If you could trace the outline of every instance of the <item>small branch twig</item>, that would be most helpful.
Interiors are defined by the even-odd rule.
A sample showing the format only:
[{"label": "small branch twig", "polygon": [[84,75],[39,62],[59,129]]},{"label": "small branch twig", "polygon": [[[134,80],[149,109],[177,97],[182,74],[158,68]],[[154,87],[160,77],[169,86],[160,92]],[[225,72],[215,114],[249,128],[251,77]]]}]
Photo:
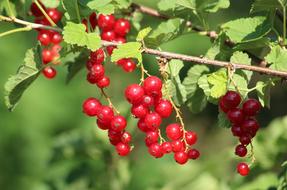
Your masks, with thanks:
[{"label": "small branch twig", "polygon": [[59,32],[62,32],[62,29],[57,27],[48,26],[40,24],[30,22],[15,18],[3,16],[4,15],[0,15],[0,21],[11,22],[19,24],[26,26],[28,26],[34,29],[40,29],[51,30]]},{"label": "small branch twig", "polygon": [[[274,69],[259,67],[261,66],[255,66],[236,63],[224,62],[225,61],[210,60],[206,58],[199,57],[169,52],[166,52],[148,48],[144,47],[143,46],[142,52],[146,54],[154,55],[165,58],[170,59],[176,59],[188,62],[192,62],[200,64],[217,66],[220,67],[224,67],[228,68],[228,66],[232,63],[236,70],[237,69],[247,70],[264,74],[283,78],[287,78],[287,72],[274,70]],[[42,28],[40,29],[52,30],[60,32],[64,31],[61,28],[48,26],[29,22],[21,20],[16,18],[12,18],[0,15],[0,21],[4,21],[17,23],[23,25],[28,26],[35,29]],[[105,46],[116,46],[121,45],[121,44],[113,42],[102,41],[102,45]]]},{"label": "small branch twig", "polygon": [[108,103],[111,108],[118,114],[120,114],[120,113],[113,104],[110,98],[106,93],[104,90],[104,89],[101,88],[101,94],[104,96]]}]

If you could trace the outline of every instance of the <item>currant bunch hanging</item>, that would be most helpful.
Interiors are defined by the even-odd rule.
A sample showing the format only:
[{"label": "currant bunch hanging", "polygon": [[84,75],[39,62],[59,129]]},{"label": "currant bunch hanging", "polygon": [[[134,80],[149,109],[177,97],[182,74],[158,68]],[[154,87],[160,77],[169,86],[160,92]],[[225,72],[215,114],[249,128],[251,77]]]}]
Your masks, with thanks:
[{"label": "currant bunch hanging", "polygon": [[[254,157],[253,153],[252,140],[256,135],[260,127],[255,117],[261,109],[261,104],[257,100],[253,99],[249,99],[243,102],[242,101],[239,93],[233,91],[229,91],[219,100],[219,106],[222,111],[227,114],[227,118],[228,118],[232,125],[231,130],[232,134],[236,137],[238,137],[240,144],[236,146],[235,150],[235,154],[240,157],[245,157],[248,152],[247,147],[250,143],[251,147],[251,156]],[[237,167],[237,172],[243,176],[248,175],[249,171],[249,166],[245,163],[239,163]],[[242,105],[240,108],[240,103]]]},{"label": "currant bunch hanging", "polygon": [[[41,45],[45,47],[42,51],[42,61],[44,65],[51,63],[55,65],[57,65],[61,62],[59,60],[60,56],[59,52],[61,49],[60,43],[62,42],[62,35],[56,31],[50,30],[41,29],[37,29],[38,33],[37,39],[41,44]],[[62,13],[58,10],[55,8],[46,8],[39,0],[37,3],[33,2],[30,7],[30,11],[33,16],[35,17],[35,21],[33,22],[40,24],[48,26],[51,26],[53,22],[54,23],[56,24],[60,21],[62,17]],[[57,73],[56,69],[54,67],[50,66],[46,66],[43,70],[42,72],[45,77],[49,79],[51,79],[55,77]],[[44,14],[45,12],[46,16]]]}]

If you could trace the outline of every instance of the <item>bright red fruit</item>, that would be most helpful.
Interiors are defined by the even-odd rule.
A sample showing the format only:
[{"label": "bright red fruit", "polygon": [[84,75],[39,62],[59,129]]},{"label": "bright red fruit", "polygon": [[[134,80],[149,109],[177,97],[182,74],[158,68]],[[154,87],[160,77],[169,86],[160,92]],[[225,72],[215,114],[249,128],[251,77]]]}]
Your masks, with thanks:
[{"label": "bright red fruit", "polygon": [[55,8],[48,8],[46,11],[49,17],[56,23],[60,21],[62,17],[62,13]]},{"label": "bright red fruit", "polygon": [[124,71],[129,72],[133,72],[136,68],[136,63],[130,59],[123,59],[126,60],[122,62],[121,65],[124,70]]},{"label": "bright red fruit", "polygon": [[163,152],[161,147],[162,146],[157,143],[152,144],[151,146],[149,146],[148,150],[149,154],[156,158],[159,158],[163,156]]},{"label": "bright red fruit", "polygon": [[95,29],[95,28],[97,24],[97,16],[95,12],[94,12],[89,16],[89,20],[92,28]]},{"label": "bright red fruit", "polygon": [[110,122],[113,118],[114,117],[114,113],[111,107],[107,106],[102,106],[100,110],[99,109],[98,117],[102,122],[107,123],[105,122]]},{"label": "bright red fruit", "polygon": [[176,140],[171,142],[172,147],[172,151],[175,152],[184,151],[185,149],[185,144],[180,140]]},{"label": "bright red fruit", "polygon": [[121,156],[125,156],[129,154],[131,150],[130,146],[127,144],[121,142],[116,145],[116,149],[117,153]]},{"label": "bright red fruit", "polygon": [[233,136],[235,136],[240,137],[243,133],[243,132],[240,126],[238,125],[232,125],[231,129]]},{"label": "bright red fruit", "polygon": [[244,135],[240,136],[239,140],[241,144],[246,145],[250,144],[251,140],[250,135]]},{"label": "bright red fruit", "polygon": [[196,149],[191,149],[188,151],[188,155],[189,159],[191,159],[195,160],[199,158],[200,156],[200,152]]},{"label": "bright red fruit", "polygon": [[154,98],[152,96],[144,95],[142,99],[142,102],[141,102],[145,107],[149,107],[153,105],[154,103]]},{"label": "bright red fruit", "polygon": [[53,44],[57,44],[61,43],[62,39],[62,35],[56,32],[56,33],[53,34],[51,41]]},{"label": "bright red fruit", "polygon": [[174,154],[174,158],[177,163],[183,165],[184,164],[188,161],[188,157],[187,153],[183,151],[178,151],[180,152],[177,152]]},{"label": "bright red fruit", "polygon": [[162,120],[160,116],[160,115],[155,112],[151,112],[153,113],[148,113],[145,118],[145,122],[147,126],[148,129],[151,130],[155,130],[159,128],[161,124]]},{"label": "bright red fruit", "polygon": [[243,122],[244,118],[244,115],[242,110],[237,108],[233,108],[235,109],[230,109],[232,110],[228,111],[227,116],[230,121],[231,122],[235,124],[239,124]]},{"label": "bright red fruit", "polygon": [[163,142],[161,146],[162,146],[162,151],[166,154],[172,152],[172,146],[170,142]]},{"label": "bright red fruit", "polygon": [[239,105],[241,101],[241,97],[240,96],[237,92],[233,91],[228,91],[222,98],[222,102],[224,107],[230,109],[235,108]]},{"label": "bright red fruit", "polygon": [[42,52],[42,59],[44,64],[46,64],[52,61],[53,61],[54,55],[52,51],[47,49],[43,49]]},{"label": "bright red fruit", "polygon": [[[33,2],[31,5],[30,10],[32,12],[33,16],[38,17],[43,16],[42,12],[41,11],[36,4],[36,3]],[[41,2],[39,2],[43,9],[45,10],[46,8],[44,6]]]},{"label": "bright red fruit", "polygon": [[121,138],[122,143],[128,144],[129,143],[132,141],[132,137],[130,133],[125,131],[122,135]]},{"label": "bright red fruit", "polygon": [[114,28],[115,22],[115,17],[112,15],[106,15],[100,14],[98,18],[98,25],[100,29],[105,30],[112,30]]},{"label": "bright red fruit", "polygon": [[98,127],[103,130],[107,130],[110,129],[110,123],[109,122],[105,123],[98,119],[97,120],[96,122]]},{"label": "bright red fruit", "polygon": [[109,86],[110,84],[110,78],[106,76],[104,76],[104,77],[97,81],[96,84],[99,88],[105,88]]},{"label": "bright red fruit", "polygon": [[105,73],[105,69],[103,65],[96,64],[92,66],[91,71],[90,71],[93,76],[94,74],[94,78],[95,77],[97,81],[103,78]]},{"label": "bright red fruit", "polygon": [[147,146],[149,146],[153,144],[158,142],[159,136],[159,135],[158,131],[150,131],[146,133],[146,136],[145,141]]},{"label": "bright red fruit", "polygon": [[257,121],[255,120],[257,119],[250,118],[245,120],[244,120],[241,126],[242,130],[246,133],[251,135],[251,137],[254,137],[259,128],[259,125]]},{"label": "bright red fruit", "polygon": [[93,97],[86,99],[83,104],[82,107],[84,113],[89,116],[96,116],[100,109],[102,105],[101,104],[99,100],[95,98],[91,98]]},{"label": "bright red fruit", "polygon": [[154,96],[160,94],[162,87],[162,83],[161,79],[157,78],[159,77],[154,76],[150,76],[148,77],[144,80],[143,85],[144,90],[147,95],[152,95]]},{"label": "bright red fruit", "polygon": [[90,60],[93,62],[91,63],[97,64],[101,64],[103,63],[105,59],[105,55],[104,50],[100,48],[101,49],[99,49],[95,51],[90,53]]},{"label": "bright red fruit", "polygon": [[175,124],[170,124],[166,127],[166,131],[167,137],[171,140],[177,140],[181,138],[182,138],[183,134],[183,132],[182,128],[179,124],[173,123]]},{"label": "bright red fruit", "polygon": [[237,166],[237,172],[242,176],[247,176],[248,175],[250,170],[248,165],[245,163],[239,163]]},{"label": "bright red fruit", "polygon": [[127,124],[127,122],[125,118],[123,116],[119,115],[114,117],[113,118],[111,121],[111,129],[115,131],[119,132],[125,129]]},{"label": "bright red fruit", "polygon": [[243,145],[239,144],[241,145],[237,145],[235,149],[235,154],[239,156],[240,157],[245,157],[247,153],[247,148]]},{"label": "bright red fruit", "polygon": [[161,117],[166,118],[170,116],[172,112],[173,108],[171,102],[167,100],[163,100],[163,99],[159,101],[155,107],[155,110]]},{"label": "bright red fruit", "polygon": [[138,128],[143,132],[148,132],[149,130],[147,127],[145,122],[144,119],[140,119],[137,124]]},{"label": "bright red fruit", "polygon": [[192,145],[194,145],[197,141],[197,134],[195,132],[191,131],[187,131],[185,134],[185,137],[187,144]]},{"label": "bright red fruit", "polygon": [[245,115],[251,116],[255,116],[260,111],[261,107],[261,105],[257,100],[253,99],[251,99],[247,100],[243,105],[242,108]]},{"label": "bright red fruit", "polygon": [[123,36],[123,37],[128,33],[129,33],[131,26],[130,28],[130,24],[128,20],[121,18],[123,19],[118,19],[115,24],[114,29],[117,35],[119,36]]},{"label": "bright red fruit", "polygon": [[46,46],[50,44],[51,42],[51,35],[49,31],[43,30],[39,32],[38,37],[37,36],[38,41],[40,41],[43,46]]},{"label": "bright red fruit", "polygon": [[144,95],[144,90],[140,85],[136,84],[131,84],[133,85],[129,85],[126,89],[125,92],[125,96],[128,101],[132,104],[135,104],[139,103],[142,99]]},{"label": "bright red fruit", "polygon": [[101,34],[101,39],[107,41],[114,41],[116,37],[115,33],[113,32],[115,31],[103,31]]},{"label": "bright red fruit", "polygon": [[57,71],[52,67],[45,67],[42,71],[42,72],[46,78],[51,79],[55,77],[57,73]]},{"label": "bright red fruit", "polygon": [[136,104],[138,105],[133,105],[131,109],[131,113],[132,113],[134,117],[139,118],[144,118],[147,114],[149,112],[148,108],[144,106],[141,104]]}]

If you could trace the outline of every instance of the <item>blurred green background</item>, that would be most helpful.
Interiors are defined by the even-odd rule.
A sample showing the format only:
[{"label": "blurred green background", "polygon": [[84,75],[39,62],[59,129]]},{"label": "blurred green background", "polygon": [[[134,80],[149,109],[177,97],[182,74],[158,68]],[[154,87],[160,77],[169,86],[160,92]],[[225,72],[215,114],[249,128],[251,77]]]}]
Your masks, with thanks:
[{"label": "blurred green background", "polygon": [[[138,81],[139,73],[127,74],[123,75],[121,70],[113,66],[108,66],[108,72],[112,79],[112,84],[108,91],[113,101],[129,119],[128,130],[133,131],[135,148],[129,157],[123,158],[118,157],[113,148],[108,142],[105,132],[99,131],[95,124],[95,119],[86,117],[82,114],[81,105],[84,99],[91,96],[99,97],[97,89],[86,82],[85,77],[85,72],[81,72],[69,85],[65,85],[66,67],[58,67],[58,75],[55,80],[48,80],[41,76],[29,89],[24,95],[20,103],[12,114],[6,110],[3,99],[0,103],[0,190],[128,190],[203,190],[229,190],[233,189],[246,190],[276,189],[280,181],[284,180],[284,172],[286,182],[286,172],[281,165],[287,158],[287,132],[286,85],[276,87],[272,91],[271,110],[264,109],[258,118],[262,125],[262,129],[254,141],[255,153],[257,161],[249,176],[245,178],[240,177],[236,172],[236,165],[240,160],[233,154],[237,141],[228,129],[223,129],[215,126],[217,118],[217,107],[210,104],[203,113],[194,115],[183,108],[186,127],[199,133],[199,142],[197,147],[201,152],[201,158],[196,161],[190,161],[185,166],[180,166],[174,162],[172,154],[161,159],[155,159],[149,156],[143,142],[144,136],[136,128],[136,121],[128,116],[129,105],[124,101],[123,90],[126,85]],[[0,84],[3,86],[9,75],[14,74],[24,58],[25,51],[36,43],[36,32],[26,32],[0,38]],[[193,34],[189,34],[163,45],[161,49],[193,55],[203,55],[211,44],[208,38]],[[242,16],[247,16],[252,2],[248,0],[241,1],[233,0],[229,9],[210,16],[212,29],[217,29],[220,23]],[[146,56],[144,63],[152,74],[157,74],[157,70],[154,57]],[[161,21],[147,17],[143,22],[143,26],[150,26],[155,27]],[[136,2],[155,7],[157,2],[152,0],[137,0]],[[12,24],[0,23],[0,32],[6,31],[13,28]],[[3,90],[0,90],[0,97],[3,97]]]}]

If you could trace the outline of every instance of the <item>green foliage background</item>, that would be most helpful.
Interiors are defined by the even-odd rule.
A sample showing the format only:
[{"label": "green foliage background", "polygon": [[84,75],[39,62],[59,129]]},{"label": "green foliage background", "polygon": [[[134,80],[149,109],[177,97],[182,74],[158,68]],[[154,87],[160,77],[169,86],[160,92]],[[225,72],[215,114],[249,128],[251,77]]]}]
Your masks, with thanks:
[{"label": "green foliage background", "polygon": [[[119,158],[113,149],[108,143],[104,133],[96,129],[95,119],[85,117],[81,111],[82,100],[90,96],[98,96],[97,89],[85,82],[85,72],[81,72],[68,86],[64,84],[66,73],[65,67],[58,67],[59,74],[55,80],[48,81],[43,76],[33,84],[25,94],[20,104],[13,113],[9,113],[4,104],[4,100],[0,101],[0,190],[104,190],[108,189],[115,190],[171,190],[176,189],[183,190],[188,189],[199,190],[203,189],[212,190],[251,190],[276,189],[286,178],[286,171],[281,165],[287,158],[287,134],[286,85],[278,86],[272,90],[271,109],[262,111],[258,119],[262,125],[262,129],[256,138],[254,144],[257,161],[249,177],[243,178],[238,175],[235,170],[238,160],[233,152],[237,140],[233,138],[229,130],[216,126],[217,116],[217,106],[209,105],[203,113],[195,115],[184,109],[184,116],[187,128],[192,129],[199,133],[199,147],[203,156],[197,161],[190,161],[186,166],[179,166],[173,160],[172,156],[167,156],[162,159],[154,159],[148,155],[143,140],[143,136],[136,130],[136,121],[130,117],[128,126],[135,136],[135,148],[129,158]],[[23,60],[26,49],[33,47],[36,42],[36,32],[28,32],[20,33],[0,39],[0,84],[3,85],[11,73],[14,73]],[[113,66],[108,66],[108,72],[112,79],[112,84],[108,91],[115,103],[123,113],[128,113],[128,106],[123,97],[123,89],[127,84],[138,81],[140,73],[122,74],[121,70]],[[161,49],[193,55],[203,55],[211,45],[208,38],[194,34],[183,36],[169,43],[163,45]],[[242,1],[232,0],[230,9],[218,13],[209,18],[212,24],[211,28],[216,28],[218,24],[240,16],[248,15],[251,1],[247,0]],[[144,63],[151,73],[156,74],[157,70],[154,57],[144,57]],[[148,17],[143,24],[147,26],[157,26],[159,21]],[[9,24],[0,23],[0,33],[14,27]],[[139,0],[135,1],[150,6],[156,6],[156,1]],[[1,89],[0,97],[4,97]]]}]

